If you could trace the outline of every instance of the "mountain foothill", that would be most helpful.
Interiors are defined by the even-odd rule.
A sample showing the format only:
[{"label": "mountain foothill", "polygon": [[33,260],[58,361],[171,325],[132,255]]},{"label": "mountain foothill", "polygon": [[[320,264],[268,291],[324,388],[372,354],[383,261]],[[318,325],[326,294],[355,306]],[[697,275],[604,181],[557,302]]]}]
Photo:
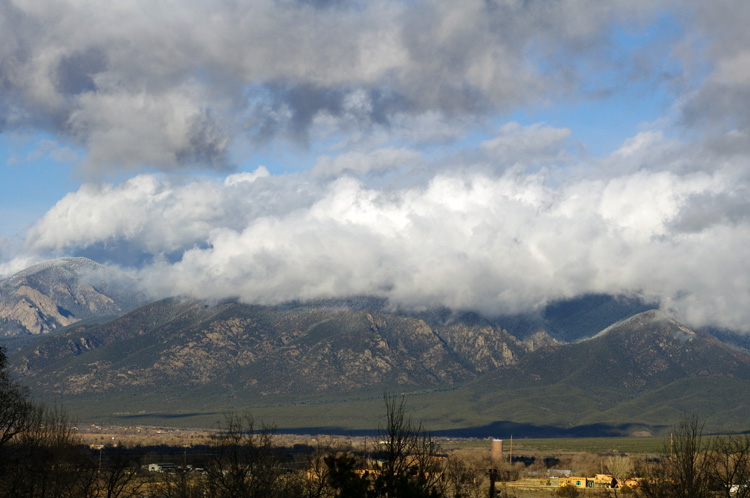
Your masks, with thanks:
[{"label": "mountain foothill", "polygon": [[230,300],[210,303],[184,297],[148,301],[132,282],[85,258],[65,258],[36,265],[0,281],[0,345],[9,357],[9,370],[35,397],[61,404],[79,419],[114,423],[200,426],[216,419],[217,413],[246,408],[276,424],[279,430],[349,432],[377,427],[384,392],[409,396],[412,413],[438,434],[483,436],[509,432],[519,436],[584,436],[654,435],[662,433],[687,413],[705,418],[707,431],[745,430],[750,406],[750,357],[742,335],[690,329],[647,303],[620,296],[591,295],[551,304],[535,314],[487,317],[471,311],[440,309],[416,312],[393,309],[385,300],[369,297],[289,303],[275,306],[252,305]]}]

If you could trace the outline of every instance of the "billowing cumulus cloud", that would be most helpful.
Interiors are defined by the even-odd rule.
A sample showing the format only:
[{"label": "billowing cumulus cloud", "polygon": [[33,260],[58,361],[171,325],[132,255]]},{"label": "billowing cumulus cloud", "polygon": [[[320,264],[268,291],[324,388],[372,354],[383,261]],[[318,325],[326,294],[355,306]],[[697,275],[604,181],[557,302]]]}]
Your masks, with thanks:
[{"label": "billowing cumulus cloud", "polygon": [[173,186],[150,175],[137,176],[118,186],[107,184],[85,184],[77,192],[69,194],[55,205],[28,233],[27,244],[37,250],[60,251],[75,247],[86,247],[98,245],[115,246],[125,240],[147,254],[164,254],[205,243],[207,234],[216,226],[240,230],[251,220],[269,214],[279,214],[309,203],[309,196],[304,190],[310,187],[268,178],[268,171],[261,166],[253,173],[238,173],[227,177],[223,183],[197,182]]},{"label": "billowing cumulus cloud", "polygon": [[[465,164],[437,170],[425,183],[396,187],[367,182],[372,169],[424,167],[416,151],[387,149],[375,151],[369,156],[346,155],[335,161],[323,157],[313,172],[273,177],[264,170],[178,185],[145,174],[117,186],[84,186],[61,201],[29,232],[28,247],[35,250],[80,250],[103,242],[115,248],[122,244],[158,256],[137,268],[145,288],[158,295],[188,294],[207,299],[234,297],[253,304],[366,294],[386,297],[392,305],[413,308],[445,306],[495,314],[533,310],[551,301],[592,292],[635,295],[653,301],[695,325],[717,324],[746,331],[750,314],[743,305],[750,293],[746,276],[750,270],[744,249],[750,241],[750,223],[734,191],[743,164],[727,162],[711,171],[635,168],[631,163],[678,157],[687,162],[695,155],[693,148],[651,132],[634,137],[608,157],[593,161],[600,174],[572,179],[567,166],[527,168],[526,161],[555,162],[567,156],[567,130],[509,125],[482,145],[492,154],[476,158],[480,163],[505,152],[515,166],[499,172]],[[180,255],[170,260],[157,255],[176,252]],[[344,176],[319,175],[347,171]]]}]

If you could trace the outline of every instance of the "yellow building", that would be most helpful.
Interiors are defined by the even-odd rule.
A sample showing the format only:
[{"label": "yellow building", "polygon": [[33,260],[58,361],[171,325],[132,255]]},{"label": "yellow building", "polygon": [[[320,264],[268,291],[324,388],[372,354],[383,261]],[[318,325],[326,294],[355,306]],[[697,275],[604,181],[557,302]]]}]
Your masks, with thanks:
[{"label": "yellow building", "polygon": [[588,477],[568,477],[560,478],[558,482],[560,486],[564,486],[568,485],[577,487],[578,488],[616,488],[618,484],[617,480],[610,475],[604,474],[596,474],[594,478]]},{"label": "yellow building", "polygon": [[634,488],[640,487],[643,478],[635,478],[621,479],[619,482],[609,474],[597,474],[593,477],[563,477],[558,480],[559,486],[573,486],[579,488],[621,488],[625,487]]}]

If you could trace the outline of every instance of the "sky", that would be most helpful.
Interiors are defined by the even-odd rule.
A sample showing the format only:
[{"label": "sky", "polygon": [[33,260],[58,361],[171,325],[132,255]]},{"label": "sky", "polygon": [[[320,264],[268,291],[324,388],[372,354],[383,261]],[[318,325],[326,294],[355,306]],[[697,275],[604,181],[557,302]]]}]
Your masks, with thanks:
[{"label": "sky", "polygon": [[495,315],[537,311],[552,302],[598,292],[652,301],[687,324],[750,332],[750,36],[750,2],[739,0],[485,0],[481,1],[355,0],[160,1],[0,0],[0,278],[52,257],[86,256],[133,275],[153,297],[180,295],[258,303],[368,295],[385,298],[394,308],[419,309],[440,306]]}]

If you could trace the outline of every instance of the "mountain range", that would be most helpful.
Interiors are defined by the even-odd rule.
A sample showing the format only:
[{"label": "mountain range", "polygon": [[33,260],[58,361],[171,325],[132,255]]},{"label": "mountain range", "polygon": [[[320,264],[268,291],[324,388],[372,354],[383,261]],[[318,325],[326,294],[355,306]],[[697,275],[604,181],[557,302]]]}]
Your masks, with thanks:
[{"label": "mountain range", "polygon": [[692,330],[638,300],[606,296],[589,296],[552,304],[537,314],[489,317],[472,312],[441,309],[418,312],[394,311],[384,300],[367,297],[265,306],[250,305],[232,301],[208,303],[182,297],[148,302],[123,279],[108,283],[106,268],[84,258],[71,258],[38,265],[0,282],[0,315],[13,373],[40,398],[60,402],[78,419],[132,424],[211,425],[223,411],[247,408],[285,430],[348,431],[375,428],[382,413],[382,393],[407,393],[412,414],[433,430],[447,434],[488,435],[511,432],[518,436],[655,434],[665,430],[687,412],[704,417],[710,430],[745,430],[750,402],[750,356],[746,350],[703,331]]}]

